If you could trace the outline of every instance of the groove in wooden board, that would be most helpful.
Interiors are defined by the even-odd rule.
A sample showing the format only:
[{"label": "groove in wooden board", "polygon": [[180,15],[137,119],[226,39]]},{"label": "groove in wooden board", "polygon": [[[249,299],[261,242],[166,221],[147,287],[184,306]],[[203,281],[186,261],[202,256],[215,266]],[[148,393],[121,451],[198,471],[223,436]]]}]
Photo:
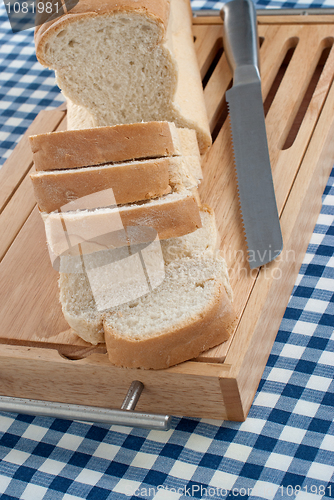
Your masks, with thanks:
[{"label": "groove in wooden board", "polygon": [[[284,206],[289,194],[289,186],[291,186],[298,171],[299,165],[296,161],[297,158],[302,158],[310,141],[312,140],[312,135],[321,111],[324,105],[331,84],[333,79],[334,69],[334,50],[332,49],[309,104],[293,144],[286,150],[279,149],[279,143],[276,148],[269,142],[278,119],[276,112],[279,106],[278,99],[281,95],[276,96],[267,116],[267,123],[269,150],[272,163],[273,174],[276,198],[279,206]],[[323,38],[318,38],[319,47]],[[318,50],[319,57],[322,50]],[[297,106],[294,114],[299,110]],[[302,97],[303,98],[305,94],[305,88]],[[290,122],[290,129],[292,124]]]},{"label": "groove in wooden board", "polygon": [[[240,322],[238,334],[227,355],[226,363],[234,362],[231,371],[231,376],[238,374],[239,388],[241,392],[244,409],[246,414],[253,399],[256,388],[253,380],[259,381],[262,373],[258,366],[263,366],[266,360],[261,357],[269,355],[274,336],[266,333],[277,331],[289,297],[295,282],[295,277],[300,267],[321,208],[321,197],[331,171],[334,160],[334,86],[332,86],[314,134],[314,139],[310,144],[291,192],[281,217],[286,258],[283,257],[266,266],[271,274],[271,281],[262,269],[253,291],[247,308]],[[253,313],[260,307],[263,312],[260,316]],[[275,275],[282,278],[274,280]],[[250,378],[253,378],[250,389]]]},{"label": "groove in wooden board", "polygon": [[211,76],[209,81],[204,90],[204,98],[209,121],[211,134],[216,126],[223,109],[224,105],[226,105],[225,97],[225,93],[231,82],[232,78],[232,74],[226,59],[225,53],[223,54]]},{"label": "groove in wooden board", "polygon": [[33,188],[29,175],[26,175],[8,204],[6,206],[1,215],[0,222],[0,233],[2,236],[0,240],[0,263],[8,250],[24,223],[36,204]]},{"label": "groove in wooden board", "polygon": [[290,62],[266,117],[266,123],[268,126],[268,142],[270,145],[270,149],[272,161],[275,162],[275,155],[278,155],[285,141],[285,139],[292,125],[294,119],[319,60],[322,51],[323,37],[321,33],[324,29],[320,30],[314,27],[305,28],[301,27],[296,31],[294,36],[299,38],[299,40],[292,58]]},{"label": "groove in wooden board", "polygon": [[[280,67],[288,51],[295,43],[295,30],[285,26],[259,26],[259,35],[263,36],[264,40],[260,50],[260,61],[261,83],[263,98],[264,102],[270,91]],[[275,57],[272,56],[274,52]]]},{"label": "groove in wooden board", "polygon": [[202,79],[203,79],[209,68],[218,50],[222,45],[222,29],[220,26],[214,27],[202,26],[198,26],[193,28],[193,33],[196,38],[195,44],[194,45]]},{"label": "groove in wooden board", "polygon": [[[0,263],[16,236],[32,211],[36,204],[33,188],[29,174],[35,169],[32,165],[32,155],[30,145],[27,137],[22,138],[24,145],[25,145],[23,150],[19,143],[17,147],[20,155],[19,157],[15,147],[13,156],[22,170],[29,164],[30,168],[22,179],[21,183],[14,189],[14,193],[1,213],[0,222],[0,233],[2,237],[0,241]],[[66,125],[66,118],[63,111],[60,116],[58,110],[54,110],[57,120],[53,120],[48,110],[47,115],[42,111],[42,116],[43,120],[39,120],[35,119],[34,127],[32,129],[34,134],[39,133],[47,126],[50,132],[52,132],[51,125],[57,130],[63,130]],[[11,155],[8,161],[8,165],[14,166]],[[46,116],[48,118],[47,125],[45,121]],[[27,152],[27,147],[29,147],[30,153]],[[59,117],[62,120],[59,122]]]},{"label": "groove in wooden board", "polygon": [[48,111],[41,111],[29,127],[22,138],[0,170],[0,183],[1,187],[0,194],[0,214],[4,208],[14,194],[17,188],[32,165],[32,154],[29,142],[29,136],[43,132],[50,132],[54,130],[64,117],[64,112],[57,110],[52,110]]}]

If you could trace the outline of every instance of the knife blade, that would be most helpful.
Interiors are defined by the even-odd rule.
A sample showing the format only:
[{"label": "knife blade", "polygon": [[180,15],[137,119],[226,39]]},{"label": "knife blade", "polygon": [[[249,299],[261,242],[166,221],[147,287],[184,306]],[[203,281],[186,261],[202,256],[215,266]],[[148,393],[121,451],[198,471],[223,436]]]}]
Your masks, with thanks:
[{"label": "knife blade", "polygon": [[224,50],[229,64],[233,73],[233,87],[226,92],[226,100],[228,105],[237,178],[239,198],[248,251],[248,261],[251,269],[262,266],[276,258],[282,250],[283,243],[273,183],[268,147],[261,88],[256,11],[252,0],[232,0],[224,5],[221,10],[221,16],[224,22],[223,38]]}]

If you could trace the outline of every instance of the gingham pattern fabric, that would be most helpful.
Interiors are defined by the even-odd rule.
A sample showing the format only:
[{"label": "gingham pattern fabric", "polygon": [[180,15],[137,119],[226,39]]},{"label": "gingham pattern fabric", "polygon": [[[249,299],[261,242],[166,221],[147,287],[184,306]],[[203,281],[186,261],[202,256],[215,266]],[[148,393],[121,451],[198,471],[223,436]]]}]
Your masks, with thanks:
[{"label": "gingham pattern fabric", "polygon": [[[55,419],[0,413],[0,498],[4,500],[79,500],[132,499],[173,500],[193,498],[216,499],[232,498],[247,499],[283,499],[314,500],[334,498],[334,426],[333,422],[334,390],[334,293],[334,168],[324,194],[321,212],[248,418],[242,423],[173,417],[171,430],[167,432],[150,431],[117,426],[95,425]],[[2,165],[26,129],[41,109],[59,106],[63,99],[55,85],[52,73],[39,65],[34,55],[32,30],[12,35],[3,5],[0,5],[0,76],[1,80],[0,121],[1,163]],[[221,3],[193,0],[193,8],[220,8]],[[297,6],[296,2],[260,2],[259,7],[279,5],[285,7]],[[325,2],[308,4],[301,7],[331,6]]]}]

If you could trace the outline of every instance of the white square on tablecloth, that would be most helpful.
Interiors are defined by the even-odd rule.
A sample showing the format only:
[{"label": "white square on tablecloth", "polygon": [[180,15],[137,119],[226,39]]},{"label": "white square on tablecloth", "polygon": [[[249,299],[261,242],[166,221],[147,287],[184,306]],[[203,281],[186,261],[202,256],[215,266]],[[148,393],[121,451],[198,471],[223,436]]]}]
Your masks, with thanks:
[{"label": "white square on tablecloth", "polygon": [[301,492],[298,492],[295,498],[295,500],[320,500],[322,497],[322,495],[313,494],[309,492],[303,491],[299,491]]},{"label": "white square on tablecloth", "polygon": [[7,97],[8,95],[13,96],[18,96],[22,94],[25,89],[24,88],[14,87],[7,92]]},{"label": "white square on tablecloth", "polygon": [[334,366],[334,353],[329,351],[324,351],[321,355],[318,361],[318,364],[321,364],[330,366]]},{"label": "white square on tablecloth", "polygon": [[317,326],[317,324],[308,322],[306,322],[299,320],[295,325],[292,331],[292,333],[298,333],[304,335],[312,336]]},{"label": "white square on tablecloth", "polygon": [[329,434],[325,436],[319,448],[333,452],[334,448],[334,435],[329,435]]},{"label": "white square on tablecloth", "polygon": [[293,372],[292,370],[289,370],[281,368],[274,368],[276,367],[272,368],[267,377],[268,382],[269,381],[273,381],[277,382],[286,383],[288,382]]},{"label": "white square on tablecloth", "polygon": [[280,397],[280,394],[276,394],[270,393],[263,391],[261,391],[257,396],[255,399],[253,404],[256,406],[261,406],[270,408],[274,408],[276,405]]},{"label": "white square on tablecloth", "polygon": [[25,489],[20,497],[21,500],[42,500],[46,493],[47,492],[47,488],[37,485],[29,483]]},{"label": "white square on tablecloth", "polygon": [[172,490],[163,489],[159,489],[152,499],[153,500],[178,500],[182,495],[181,491],[180,493],[179,493]]},{"label": "white square on tablecloth", "polygon": [[252,450],[252,447],[235,443],[232,442],[227,449],[224,455],[224,458],[229,458],[240,461],[241,462],[246,462]]},{"label": "white square on tablecloth", "polygon": [[83,469],[80,473],[76,478],[76,482],[80,482],[84,484],[95,485],[96,485],[103,475],[103,473],[96,471],[95,471],[88,469]]},{"label": "white square on tablecloth", "polygon": [[289,442],[299,444],[301,443],[306,433],[306,429],[302,429],[290,426],[285,426],[282,431],[281,435],[279,436],[279,440],[283,440]]},{"label": "white square on tablecloth", "polygon": [[1,475],[0,478],[0,493],[4,493],[6,490],[12,479],[11,477],[7,477],[3,475]]},{"label": "white square on tablecloth", "polygon": [[186,463],[178,460],[176,460],[172,468],[169,473],[169,475],[175,477],[187,480],[190,481],[193,476],[197,468],[197,465],[193,464]]},{"label": "white square on tablecloth", "polygon": [[225,472],[224,471],[216,470],[211,479],[208,485],[218,488],[229,490],[231,490],[239,476]]},{"label": "white square on tablecloth", "polygon": [[47,473],[48,474],[57,475],[62,471],[66,464],[64,462],[60,462],[56,460],[51,459],[47,458],[41,465],[38,469],[41,472]]},{"label": "white square on tablecloth", "polygon": [[70,434],[64,434],[58,443],[57,447],[61,447],[69,450],[76,451],[82,442],[84,438],[81,436],[77,436]]},{"label": "white square on tablecloth", "polygon": [[328,305],[328,301],[315,299],[310,298],[307,302],[304,308],[305,311],[311,311],[316,313],[323,314],[326,310]]},{"label": "white square on tablecloth", "polygon": [[14,449],[12,449],[3,459],[4,461],[19,465],[21,465],[30,457],[30,453],[29,453]]},{"label": "white square on tablecloth", "polygon": [[[125,495],[130,496],[134,495],[141,483],[140,482],[127,479],[121,478],[112,491],[117,493],[121,493]],[[147,486],[148,490],[149,486]]]},{"label": "white square on tablecloth", "polygon": [[318,281],[316,285],[316,288],[320,290],[324,290],[332,292],[334,287],[334,279],[332,279],[321,277]]},{"label": "white square on tablecloth", "polygon": [[30,424],[27,428],[22,435],[23,438],[31,439],[35,441],[41,441],[45,435],[48,430],[48,428],[43,427]]},{"label": "white square on tablecloth", "polygon": [[305,350],[305,346],[294,345],[290,344],[285,344],[280,354],[280,356],[287,357],[287,358],[300,359],[302,355]]},{"label": "white square on tablecloth", "polygon": [[309,470],[306,476],[309,477],[316,479],[320,481],[329,482],[334,473],[334,466],[332,466],[316,462],[313,462],[311,465]]},{"label": "white square on tablecloth", "polygon": [[[324,237],[325,236],[321,233],[313,233],[310,240],[309,244],[313,245],[317,245],[321,244]],[[309,254],[313,257],[315,256],[313,254]]]},{"label": "white square on tablecloth", "polygon": [[168,431],[160,432],[162,431],[152,430],[150,431],[146,439],[149,441],[151,440],[152,441],[162,443],[167,443],[169,440],[174,431],[173,429],[169,429]]},{"label": "white square on tablecloth", "polygon": [[16,419],[4,416],[0,416],[0,426],[1,432],[5,433],[10,427],[14,421]]},{"label": "white square on tablecloth", "polygon": [[194,434],[191,434],[186,444],[185,445],[186,448],[189,448],[195,451],[201,452],[204,453],[207,451],[213,440],[210,438],[193,433]]},{"label": "white square on tablecloth", "polygon": [[328,226],[332,226],[331,225],[333,222],[333,215],[328,214],[320,213],[317,222],[317,224]]},{"label": "white square on tablecloth", "polygon": [[263,428],[266,422],[266,420],[258,418],[253,418],[249,417],[241,424],[240,431],[244,432],[248,432],[256,434],[261,434]]},{"label": "white square on tablecloth", "polygon": [[36,106],[36,105],[29,104],[27,103],[23,103],[18,109],[18,111],[26,113],[29,113],[33,111]]},{"label": "white square on tablecloth", "polygon": [[0,134],[0,141],[4,141],[8,138],[10,134],[9,132],[5,132],[1,131]]},{"label": "white square on tablecloth", "polygon": [[330,378],[313,375],[312,374],[306,385],[306,388],[320,391],[327,392],[328,389],[332,381],[332,379]]},{"label": "white square on tablecloth", "polygon": [[156,454],[152,454],[140,452],[138,452],[131,463],[131,467],[137,467],[145,469],[151,469],[156,460],[157,456]]},{"label": "white square on tablecloth", "polygon": [[93,454],[95,457],[102,458],[108,460],[112,460],[116,455],[120,449],[120,446],[113,445],[106,443],[100,443],[100,444]]},{"label": "white square on tablecloth", "polygon": [[328,194],[324,197],[323,201],[323,205],[327,205],[334,206],[334,195]]},{"label": "white square on tablecloth", "polygon": [[267,500],[272,500],[274,497],[279,487],[279,485],[262,481],[257,481],[252,489],[251,497],[258,497],[263,498]]},{"label": "white square on tablecloth", "polygon": [[265,464],[265,468],[266,467],[283,471],[287,471],[293,459],[293,457],[292,456],[284,455],[276,453],[271,453],[268,458]]},{"label": "white square on tablecloth", "polygon": [[35,81],[36,80],[36,76],[32,75],[23,75],[20,79],[20,83],[31,83]]},{"label": "white square on tablecloth", "polygon": [[314,403],[300,399],[295,406],[293,413],[295,413],[306,416],[313,417],[314,417],[318,410],[320,406],[320,404],[316,403]]}]

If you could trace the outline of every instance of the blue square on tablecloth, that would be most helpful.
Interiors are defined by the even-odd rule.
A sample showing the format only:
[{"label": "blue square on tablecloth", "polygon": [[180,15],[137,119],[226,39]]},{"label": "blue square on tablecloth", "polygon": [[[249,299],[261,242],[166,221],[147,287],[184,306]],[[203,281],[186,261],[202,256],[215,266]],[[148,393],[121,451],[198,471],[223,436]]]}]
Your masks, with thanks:
[{"label": "blue square on tablecloth", "polygon": [[61,476],[56,476],[53,480],[50,485],[49,488],[59,492],[66,493],[69,488],[73,482],[72,480]]},{"label": "blue square on tablecloth", "polygon": [[174,459],[177,459],[183,450],[182,446],[170,443],[166,443],[161,450],[159,454],[162,456]]}]

